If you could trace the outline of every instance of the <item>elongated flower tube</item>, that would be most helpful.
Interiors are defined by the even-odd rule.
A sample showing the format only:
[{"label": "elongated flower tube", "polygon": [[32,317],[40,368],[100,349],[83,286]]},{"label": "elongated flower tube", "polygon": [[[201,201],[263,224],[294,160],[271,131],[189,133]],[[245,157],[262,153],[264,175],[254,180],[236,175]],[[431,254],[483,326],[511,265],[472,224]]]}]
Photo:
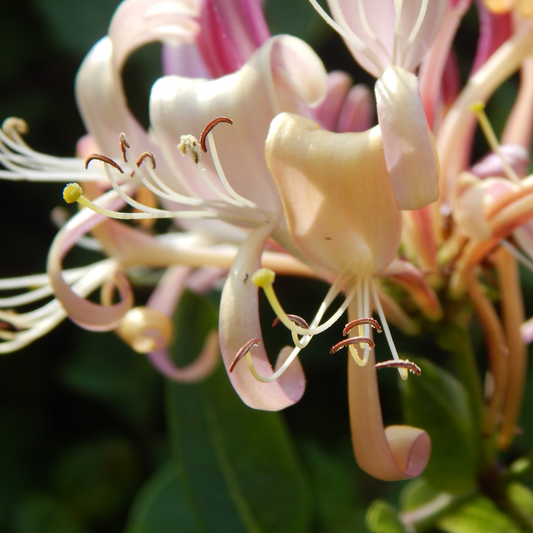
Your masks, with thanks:
[{"label": "elongated flower tube", "polygon": [[[298,116],[285,113],[278,116],[272,123],[266,147],[266,158],[280,192],[291,236],[306,258],[319,267],[339,277],[333,286],[338,291],[345,287],[346,299],[339,312],[350,306],[352,322],[345,327],[345,335],[355,330],[359,333],[332,347],[332,353],[347,345],[351,355],[350,384],[358,389],[351,403],[355,455],[361,467],[371,474],[382,479],[402,479],[419,475],[426,465],[430,455],[430,441],[426,432],[413,428],[390,428],[386,436],[383,430],[376,383],[370,326],[377,327],[370,315],[373,301],[379,313],[386,336],[403,378],[407,378],[407,371],[397,354],[377,294],[374,278],[385,270],[393,260],[399,245],[401,230],[401,214],[396,203],[383,151],[379,126],[362,133],[336,134],[321,130],[317,124]],[[252,281],[263,288],[280,321],[292,331],[296,351],[304,348],[312,337],[327,328],[338,317],[338,313],[319,326],[320,312],[310,325],[301,323],[301,319],[285,314],[271,289],[267,274],[257,272]],[[361,394],[366,399],[361,406],[355,406]],[[326,297],[323,307],[329,305]]]}]

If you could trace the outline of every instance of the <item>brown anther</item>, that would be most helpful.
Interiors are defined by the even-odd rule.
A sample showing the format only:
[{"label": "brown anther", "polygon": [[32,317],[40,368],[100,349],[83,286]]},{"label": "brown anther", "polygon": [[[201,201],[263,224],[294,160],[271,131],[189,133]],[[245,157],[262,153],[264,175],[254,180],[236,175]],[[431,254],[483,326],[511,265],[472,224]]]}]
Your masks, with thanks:
[{"label": "brown anther", "polygon": [[233,120],[227,117],[220,116],[216,118],[209,122],[202,132],[200,138],[200,142],[201,148],[204,153],[207,153],[206,141],[206,137],[215,126],[220,123],[223,122],[227,123],[231,125],[233,124]]},{"label": "brown anther", "polygon": [[371,318],[360,318],[352,321],[347,324],[343,330],[343,334],[344,336],[348,335],[351,330],[355,327],[360,325],[367,324],[371,325],[378,333],[382,333],[382,329],[379,323],[375,319]]},{"label": "brown anther", "polygon": [[248,353],[251,348],[260,345],[260,339],[252,339],[245,344],[242,348],[240,348],[233,361],[228,369],[228,372],[231,373],[238,361]]},{"label": "brown anther", "polygon": [[[287,314],[290,320],[299,326],[305,329],[309,329],[309,326],[307,322],[302,318],[297,315],[289,314]],[[281,321],[279,317],[276,317],[272,323],[272,327],[274,327],[278,325]]]},{"label": "brown anther", "polygon": [[120,146],[122,154],[123,160],[126,164],[127,160],[127,155],[126,148],[130,148],[130,145],[126,139],[125,134],[121,133],[119,137]]},{"label": "brown anther", "polygon": [[345,339],[341,341],[335,345],[330,349],[330,355],[349,345],[359,344],[363,343],[368,345],[372,349],[374,348],[375,344],[373,340],[369,338],[363,337],[350,337],[352,338]]},{"label": "brown anther", "polygon": [[407,360],[390,360],[388,361],[380,362],[375,364],[375,369],[388,368],[404,368],[408,370],[417,375],[421,375],[421,370],[419,366],[412,362]]},{"label": "brown anther", "polygon": [[[153,154],[153,153],[149,151],[144,151],[139,157],[136,163],[136,166],[139,167],[143,162],[146,158],[149,158],[151,162],[153,170],[154,168],[155,170],[156,166],[155,158]],[[133,170],[130,175],[130,177],[133,177],[135,173],[135,170]]]},{"label": "brown anther", "polygon": [[93,160],[98,160],[110,165],[111,166],[118,170],[121,173],[125,173],[122,169],[115,161],[108,157],[100,154],[92,154],[86,159],[85,163],[85,167],[87,170],[89,163]]}]

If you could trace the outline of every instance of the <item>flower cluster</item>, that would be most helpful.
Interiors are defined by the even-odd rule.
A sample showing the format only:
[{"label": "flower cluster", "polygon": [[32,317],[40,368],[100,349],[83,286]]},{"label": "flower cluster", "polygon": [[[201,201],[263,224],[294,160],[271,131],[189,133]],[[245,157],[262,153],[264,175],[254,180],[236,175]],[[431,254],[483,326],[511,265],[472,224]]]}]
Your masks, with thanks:
[{"label": "flower cluster", "polygon": [[[77,102],[89,135],[79,141],[77,158],[61,159],[34,152],[22,139],[26,126],[22,119],[6,119],[0,132],[0,179],[65,182],[64,200],[83,207],[61,227],[49,251],[47,274],[0,281],[0,289],[29,289],[18,296],[1,299],[1,354],[18,350],[49,331],[66,317],[90,331],[113,330],[172,380],[193,381],[208,376],[218,359],[219,347],[233,387],[245,403],[255,409],[280,410],[300,400],[306,379],[298,357],[315,336],[338,324],[347,311],[343,336],[331,352],[348,348],[349,399],[354,452],[361,468],[384,481],[418,476],[428,464],[432,442],[424,430],[408,426],[383,426],[375,369],[396,368],[403,379],[420,368],[397,354],[387,320],[410,335],[420,332],[420,321],[448,321],[443,304],[446,299],[470,300],[485,330],[491,386],[483,427],[505,449],[511,442],[521,403],[525,363],[525,343],[533,339],[533,322],[525,322],[516,261],[533,266],[533,181],[525,176],[532,128],[533,69],[533,23],[519,7],[505,6],[506,14],[495,15],[504,2],[479,3],[482,29],[472,74],[462,88],[452,46],[454,35],[471,0],[328,0],[331,17],[316,0],[310,0],[320,15],[341,35],[356,61],[376,79],[375,96],[341,72],[328,73],[316,53],[302,40],[286,35],[271,36],[257,0],[124,0],[115,13],[107,36],[95,45],[80,68],[76,82]],[[167,349],[172,340],[172,314],[185,287],[206,291],[224,276],[218,332],[211,332],[197,361],[182,369],[173,364]],[[164,76],[153,85],[150,98],[150,130],[145,132],[127,107],[120,74],[127,58],[136,48],[154,40],[164,42]],[[274,292],[275,273],[320,278],[331,286],[312,321],[284,312]],[[500,143],[493,134],[482,106],[503,81],[520,68],[524,79]],[[261,287],[281,323],[292,333],[293,346],[281,350],[273,369],[263,345],[257,304]],[[145,306],[136,306],[127,275],[132,267],[167,269]],[[107,257],[87,267],[65,270],[61,263],[74,245],[97,247]],[[491,152],[478,163],[471,162],[471,147],[477,121],[485,132]],[[485,272],[496,269],[501,301],[499,314],[484,290]],[[400,287],[420,312],[416,320],[386,290],[383,280]],[[376,363],[371,330],[385,333],[392,356]],[[148,221],[159,218],[172,219],[178,229],[157,235]],[[53,295],[53,300],[28,312],[13,311]],[[101,305],[86,297],[101,288]],[[340,294],[344,301],[337,310],[327,312]],[[127,225],[126,220],[140,220],[140,226]],[[371,123],[375,101],[377,125]]]}]

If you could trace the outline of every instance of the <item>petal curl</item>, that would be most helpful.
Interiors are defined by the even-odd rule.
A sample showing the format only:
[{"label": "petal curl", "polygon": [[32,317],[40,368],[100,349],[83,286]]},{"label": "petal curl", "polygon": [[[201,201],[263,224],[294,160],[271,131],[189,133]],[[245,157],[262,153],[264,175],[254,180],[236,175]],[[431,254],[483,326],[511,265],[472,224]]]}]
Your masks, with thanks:
[{"label": "petal curl", "polygon": [[403,210],[419,209],[437,200],[439,193],[439,186],[438,182],[439,170],[438,156],[434,144],[433,136],[428,127],[423,105],[418,88],[417,80],[414,75],[399,67],[390,67],[376,83],[376,92],[378,119],[383,139],[383,147],[388,170],[391,176],[395,197],[399,208]]},{"label": "petal curl", "polygon": [[[58,300],[66,311],[70,319],[86,329],[97,331],[106,331],[116,328],[120,320],[133,305],[133,297],[131,289],[124,275],[118,271],[115,276],[115,282],[120,294],[121,301],[113,305],[104,306],[93,303],[77,295],[62,277],[62,260],[79,238],[103,221],[105,217],[87,209],[83,209],[68,221],[55,237],[48,256],[47,269],[51,285]],[[101,197],[100,205],[113,209],[123,204],[114,191],[110,192]]]},{"label": "petal curl", "polygon": [[[264,348],[258,311],[258,287],[248,279],[260,266],[261,253],[272,231],[272,226],[265,225],[253,231],[241,246],[228,275],[221,298],[219,331],[222,354],[225,366],[229,368],[240,348],[253,338],[259,339],[262,343],[250,351],[256,370],[264,376],[272,375],[273,371]],[[271,411],[280,410],[297,402],[303,394],[305,387],[305,378],[299,361],[297,358],[288,370],[276,381],[269,383],[262,383],[255,379],[244,361],[237,364],[229,375],[231,383],[243,401],[252,408]],[[281,350],[277,367],[287,356],[287,350]]]},{"label": "petal curl", "polygon": [[360,133],[338,134],[321,130],[317,124],[296,115],[282,113],[272,123],[266,145],[266,159],[280,192],[292,237],[307,258],[337,273],[346,268],[359,273],[378,273],[388,266],[398,249],[401,230],[401,217],[395,201],[384,158],[379,127]]},{"label": "petal curl", "polygon": [[358,366],[350,356],[348,360],[349,396],[350,416],[354,451],[357,462],[364,471],[376,478],[387,481],[391,481],[411,478],[420,475],[427,465],[431,452],[431,441],[429,435],[423,430],[409,426],[391,426],[384,428],[382,418],[376,374],[374,350],[371,350],[368,362],[364,367]]}]

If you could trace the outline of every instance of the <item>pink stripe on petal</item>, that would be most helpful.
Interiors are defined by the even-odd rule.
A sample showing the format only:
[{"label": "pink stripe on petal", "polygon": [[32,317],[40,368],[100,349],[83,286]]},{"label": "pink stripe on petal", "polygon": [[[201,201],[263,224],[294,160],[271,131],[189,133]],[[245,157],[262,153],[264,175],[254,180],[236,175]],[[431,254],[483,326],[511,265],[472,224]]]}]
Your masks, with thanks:
[{"label": "pink stripe on petal", "polygon": [[476,73],[479,69],[503,43],[511,37],[513,25],[511,12],[500,14],[493,13],[487,9],[482,1],[478,1],[477,5],[480,21],[480,34],[474,62],[470,76]]},{"label": "pink stripe on petal", "polygon": [[[249,279],[256,270],[260,268],[260,261],[263,248],[272,231],[270,224],[258,228],[250,234],[246,241],[242,244],[231,268],[222,294],[219,330],[222,354],[225,366],[229,368],[241,347],[254,338],[260,339],[261,344],[250,351],[255,367],[259,373],[265,376],[273,375],[273,371],[263,345],[258,308],[258,288]],[[244,359],[237,363],[229,377],[234,388],[244,402],[252,408],[271,411],[280,410],[297,402],[301,397],[305,388],[305,378],[301,367],[296,360],[279,380],[269,383],[261,383],[253,377]],[[280,362],[288,353],[282,350]]]},{"label": "pink stripe on petal", "polygon": [[261,7],[257,0],[203,0],[201,14],[201,30],[197,43],[203,57],[204,61],[213,77],[217,78],[237,71],[271,35],[264,19]]}]

